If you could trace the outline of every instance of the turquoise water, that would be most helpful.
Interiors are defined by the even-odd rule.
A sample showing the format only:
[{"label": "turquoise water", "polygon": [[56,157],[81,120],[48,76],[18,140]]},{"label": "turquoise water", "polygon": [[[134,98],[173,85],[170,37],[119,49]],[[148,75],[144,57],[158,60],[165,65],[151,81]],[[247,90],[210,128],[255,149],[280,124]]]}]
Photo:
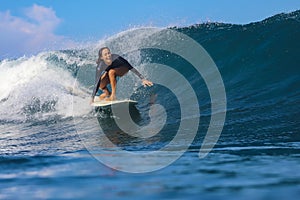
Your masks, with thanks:
[{"label": "turquoise water", "polygon": [[[138,198],[187,199],[297,199],[300,195],[300,137],[299,133],[300,105],[299,49],[300,21],[299,11],[287,14],[280,14],[262,21],[245,25],[237,25],[217,23],[209,23],[173,29],[189,36],[202,45],[215,62],[220,72],[225,86],[227,102],[226,119],[221,136],[211,152],[201,160],[198,155],[212,115],[210,95],[202,78],[192,69],[187,61],[169,52],[152,49],[130,52],[149,33],[136,30],[128,30],[84,49],[47,52],[28,58],[24,57],[13,60],[3,60],[0,64],[1,77],[0,98],[0,199],[103,199],[120,198],[129,199]],[[165,109],[167,114],[164,125],[158,134],[146,139],[133,137],[123,132],[115,123],[115,118],[106,113],[95,113],[88,105],[94,80],[95,62],[98,48],[103,45],[109,45],[113,51],[127,52],[124,56],[145,75],[150,78],[154,69],[148,67],[147,63],[157,63],[171,66],[183,75],[191,84],[197,96],[201,112],[201,116],[192,116],[181,119],[180,103],[175,94],[162,85],[158,84],[151,88],[140,87],[137,77],[130,73],[119,81],[130,89],[119,86],[119,96],[132,92],[130,98],[138,100],[137,111],[131,118],[140,126],[151,125],[149,130],[159,128],[159,122],[164,120],[161,112],[154,113],[155,121],[151,123],[149,111],[151,103],[161,104]],[[108,167],[99,161],[101,154],[103,133],[118,147],[109,147],[112,159],[123,159],[116,149],[134,152],[150,152],[168,145],[175,136],[181,120],[188,120],[200,117],[199,127],[195,138],[189,148],[179,159],[162,169],[146,173],[128,173]],[[173,86],[180,89],[173,77],[165,75],[165,79]],[[170,156],[185,147],[183,143],[178,143]],[[142,167],[148,165],[146,157],[144,162],[135,163],[133,167]],[[133,44],[128,44],[128,37]]]}]

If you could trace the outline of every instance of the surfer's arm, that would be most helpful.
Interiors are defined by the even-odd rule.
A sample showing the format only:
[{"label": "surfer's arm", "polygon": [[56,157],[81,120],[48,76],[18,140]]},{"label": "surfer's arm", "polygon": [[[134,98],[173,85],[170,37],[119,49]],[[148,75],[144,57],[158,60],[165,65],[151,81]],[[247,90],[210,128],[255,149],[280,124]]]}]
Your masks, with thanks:
[{"label": "surfer's arm", "polygon": [[134,68],[133,67],[129,70],[131,71],[141,79],[142,80],[146,78]]},{"label": "surfer's arm", "polygon": [[127,66],[130,71],[131,71],[141,79],[142,81],[143,86],[153,86],[153,83],[145,78],[142,74],[131,65],[128,61],[121,57],[120,57]]},{"label": "surfer's arm", "polygon": [[145,78],[142,74],[137,71],[139,70],[136,70],[136,69],[132,67],[130,70],[142,80],[142,84],[145,86],[151,86],[154,84],[152,82],[146,79]]},{"label": "surfer's arm", "polygon": [[[94,101],[94,97],[95,97],[97,92],[98,92],[101,81],[101,79],[102,75],[106,73],[106,71],[102,71],[104,70],[100,68],[100,70],[97,70],[96,68],[96,72],[95,81],[94,88],[93,90],[91,103],[92,102]],[[98,64],[97,69],[99,66]]]},{"label": "surfer's arm", "polygon": [[98,91],[100,84],[101,80],[101,76],[99,76],[97,80],[97,82],[95,82],[94,89],[92,95],[92,101],[96,95],[96,94]]}]

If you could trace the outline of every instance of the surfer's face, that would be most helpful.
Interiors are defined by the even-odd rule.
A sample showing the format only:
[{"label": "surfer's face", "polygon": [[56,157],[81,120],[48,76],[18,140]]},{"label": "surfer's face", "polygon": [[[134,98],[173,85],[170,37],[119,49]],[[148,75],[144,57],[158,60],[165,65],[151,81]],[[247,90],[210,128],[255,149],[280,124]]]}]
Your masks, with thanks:
[{"label": "surfer's face", "polygon": [[112,61],[112,58],[110,50],[106,48],[107,49],[103,49],[102,52],[101,58],[105,63],[107,65],[111,65]]}]

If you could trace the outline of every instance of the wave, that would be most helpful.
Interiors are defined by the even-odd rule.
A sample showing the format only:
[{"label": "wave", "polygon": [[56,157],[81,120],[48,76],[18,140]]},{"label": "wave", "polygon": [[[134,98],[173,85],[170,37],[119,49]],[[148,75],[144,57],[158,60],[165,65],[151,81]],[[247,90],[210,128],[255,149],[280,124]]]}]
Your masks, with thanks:
[{"label": "wave", "polygon": [[[300,10],[290,13],[277,15],[259,22],[243,25],[216,23],[209,23],[199,24],[188,27],[175,27],[169,28],[188,35],[204,47],[216,64],[220,72],[224,82],[227,95],[228,110],[227,125],[239,123],[242,119],[248,121],[256,122],[255,126],[266,126],[279,120],[284,128],[295,126],[293,118],[299,116],[300,104],[299,51],[297,44],[300,33]],[[152,71],[157,69],[147,68],[148,63],[158,63],[171,66],[183,74],[192,85],[195,91],[199,91],[198,95],[202,115],[210,116],[210,101],[209,94],[203,80],[187,67],[189,63],[168,52],[156,51],[152,49],[136,50],[140,43],[153,33],[146,29],[130,29],[83,49],[44,52],[32,57],[23,57],[12,60],[1,60],[0,65],[0,122],[38,120],[47,119],[51,116],[69,117],[74,116],[83,116],[91,111],[88,105],[94,80],[95,62],[97,58],[97,52],[100,46],[109,46],[113,52],[123,55],[144,75],[151,76]],[[153,97],[153,90],[158,94],[160,103],[169,107],[171,111],[178,109],[178,104],[171,93],[166,95],[158,90],[165,91],[159,86],[151,90],[141,90],[135,76],[130,73],[121,81],[127,88],[123,87],[119,93],[120,97],[134,94],[130,97],[141,99],[141,108],[143,108],[143,99]],[[177,122],[179,114],[175,112],[170,119],[171,123]],[[170,76],[170,83],[176,85],[175,81]],[[275,117],[272,122],[270,115]]]}]

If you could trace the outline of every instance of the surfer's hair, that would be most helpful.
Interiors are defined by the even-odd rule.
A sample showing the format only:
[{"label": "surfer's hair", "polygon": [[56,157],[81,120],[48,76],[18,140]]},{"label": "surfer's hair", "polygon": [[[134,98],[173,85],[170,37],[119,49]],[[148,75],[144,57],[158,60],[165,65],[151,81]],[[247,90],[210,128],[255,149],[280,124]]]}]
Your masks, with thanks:
[{"label": "surfer's hair", "polygon": [[105,47],[100,48],[99,52],[98,53],[98,58],[96,62],[98,65],[100,64],[102,55],[102,51],[105,49],[111,50],[109,48],[105,46]]}]

